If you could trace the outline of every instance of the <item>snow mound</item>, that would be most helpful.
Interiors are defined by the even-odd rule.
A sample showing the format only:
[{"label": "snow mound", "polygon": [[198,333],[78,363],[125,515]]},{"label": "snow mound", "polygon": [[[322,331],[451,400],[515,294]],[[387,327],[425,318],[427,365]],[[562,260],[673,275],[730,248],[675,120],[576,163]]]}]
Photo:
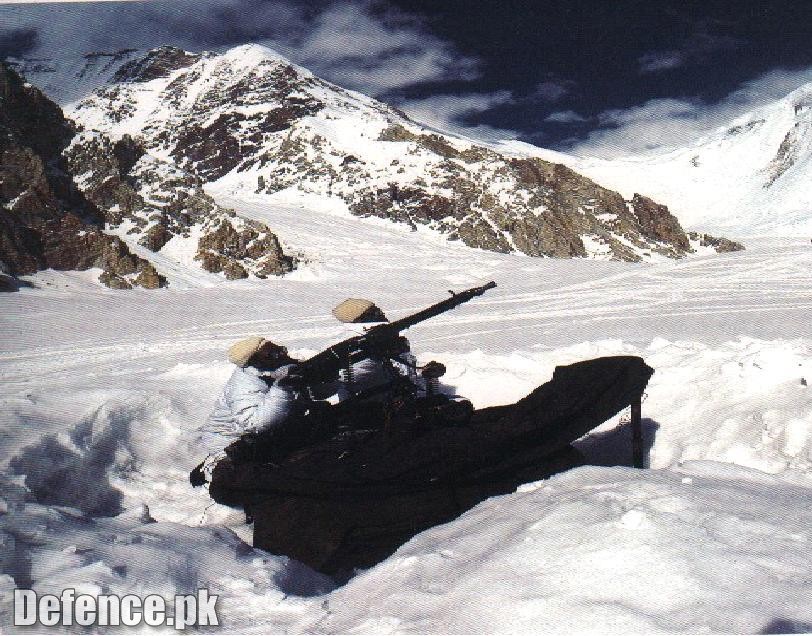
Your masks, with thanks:
[{"label": "snow mound", "polygon": [[42,593],[58,593],[65,588],[75,588],[77,594],[161,594],[169,603],[176,594],[190,594],[204,587],[220,597],[218,608],[224,627],[233,629],[278,611],[276,630],[283,630],[286,622],[299,617],[304,597],[326,593],[334,587],[330,580],[284,557],[275,557],[254,549],[224,527],[196,527],[168,522],[154,523],[147,508],[140,507],[114,518],[91,518],[72,508],[25,503],[17,492],[17,501],[5,502],[13,513],[0,515],[0,560],[4,575],[0,582],[0,625],[10,627],[13,587],[26,587]]},{"label": "snow mound", "polygon": [[386,561],[329,596],[329,615],[317,624],[319,632],[348,633],[765,633],[812,629],[812,608],[808,601],[809,573],[812,563],[809,546],[812,511],[798,503],[808,497],[808,489],[783,489],[777,480],[765,481],[744,469],[732,476],[710,464],[698,475],[688,467],[676,472],[584,467],[520,489],[517,494],[489,499],[454,522],[423,532]]}]

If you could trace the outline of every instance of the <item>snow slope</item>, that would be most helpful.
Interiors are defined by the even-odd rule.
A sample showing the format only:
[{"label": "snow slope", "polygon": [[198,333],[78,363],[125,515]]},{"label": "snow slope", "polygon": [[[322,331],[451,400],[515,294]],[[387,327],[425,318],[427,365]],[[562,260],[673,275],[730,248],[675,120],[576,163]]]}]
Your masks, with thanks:
[{"label": "snow slope", "polygon": [[[721,233],[736,238],[760,235],[811,236],[812,232],[812,192],[808,186],[812,177],[812,83],[792,92],[782,99],[740,117],[681,148],[644,155],[609,160],[553,154],[543,151],[535,154],[549,160],[558,160],[607,187],[615,189],[627,197],[638,191],[666,205],[686,227]],[[515,152],[535,152],[532,147],[512,142]]]},{"label": "snow slope", "polygon": [[[232,200],[215,191],[218,202],[256,220],[269,219],[309,261],[290,276],[272,279],[121,292],[101,288],[90,274],[46,272],[30,278],[38,287],[0,296],[0,573],[0,626],[10,632],[8,596],[14,584],[59,591],[69,583],[83,590],[172,594],[204,586],[221,595],[219,612],[227,631],[332,633],[541,632],[572,633],[748,633],[812,631],[812,513],[808,504],[812,489],[812,332],[807,318],[812,304],[812,250],[805,240],[767,240],[739,253],[646,264],[547,259],[499,254],[451,245],[433,233],[319,208],[275,204],[267,196]],[[578,443],[598,467],[586,467],[484,502],[455,521],[420,534],[389,559],[336,589],[330,581],[287,559],[252,549],[237,537],[251,538],[240,514],[214,504],[187,484],[186,472],[200,460],[192,435],[230,372],[224,349],[234,340],[257,332],[286,343],[294,356],[313,353],[336,339],[341,329],[328,310],[346,296],[372,296],[394,317],[437,301],[447,292],[494,279],[498,288],[407,333],[420,360],[441,359],[449,368],[445,383],[481,406],[512,401],[550,377],[556,365],[601,355],[639,353],[656,369],[642,406],[651,471],[630,470],[629,428],[613,420]]]},{"label": "snow slope", "polygon": [[111,80],[117,71],[122,65],[138,56],[139,51],[132,49],[125,49],[109,52],[90,52],[76,51],[68,42],[68,46],[59,51],[59,55],[35,58],[9,58],[8,62],[19,72],[57,103],[63,107],[78,101],[95,89]]}]

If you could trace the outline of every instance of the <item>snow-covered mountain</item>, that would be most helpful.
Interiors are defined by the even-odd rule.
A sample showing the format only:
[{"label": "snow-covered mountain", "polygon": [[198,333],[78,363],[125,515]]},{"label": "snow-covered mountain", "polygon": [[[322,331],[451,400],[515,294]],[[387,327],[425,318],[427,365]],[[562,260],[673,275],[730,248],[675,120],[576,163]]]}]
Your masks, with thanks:
[{"label": "snow-covered mountain", "polygon": [[250,272],[260,277],[291,271],[292,259],[284,254],[275,235],[263,224],[237,217],[232,211],[222,209],[203,191],[201,179],[149,154],[127,134],[114,141],[99,131],[78,131],[74,123],[65,118],[60,108],[4,64],[0,68],[0,232],[0,288],[16,289],[15,277],[48,268],[67,270],[101,269],[99,280],[107,286],[119,288],[164,286],[169,278],[188,276],[190,269],[224,274],[229,278],[244,278]]},{"label": "snow-covered mountain", "polygon": [[642,156],[608,160],[563,158],[567,164],[608,187],[615,188],[622,193],[641,192],[666,204],[687,227],[699,226],[708,231],[729,233],[739,237],[761,235],[809,236],[812,232],[812,148],[812,84],[806,84],[778,101],[741,116],[683,148]]},{"label": "snow-covered mountain", "polygon": [[[425,226],[469,246],[501,252],[517,251],[534,256],[609,258],[634,261],[658,256],[679,257],[694,250],[700,241],[690,239],[666,208],[643,196],[633,195],[626,199],[563,166],[534,157],[507,156],[466,139],[438,133],[407,118],[403,113],[365,96],[325,82],[262,46],[244,45],[220,54],[194,54],[166,46],[138,56],[127,50],[106,56],[102,64],[97,53],[81,71],[81,81],[98,87],[83,99],[65,105],[68,113],[87,130],[97,130],[116,140],[130,135],[154,158],[173,165],[209,183],[210,191],[229,194],[244,192],[268,195],[270,202],[314,201],[359,216],[375,216],[416,226]],[[55,95],[69,95],[61,85],[71,65],[33,68],[23,60],[17,66],[33,81],[52,86]],[[736,244],[703,241],[721,250],[737,248]]]},{"label": "snow-covered mountain", "polygon": [[16,71],[41,90],[51,99],[64,108],[85,96],[93,90],[110,81],[121,66],[129,61],[143,57],[145,52],[130,48],[109,52],[98,51],[80,54],[70,50],[50,57],[10,58],[7,61]]}]

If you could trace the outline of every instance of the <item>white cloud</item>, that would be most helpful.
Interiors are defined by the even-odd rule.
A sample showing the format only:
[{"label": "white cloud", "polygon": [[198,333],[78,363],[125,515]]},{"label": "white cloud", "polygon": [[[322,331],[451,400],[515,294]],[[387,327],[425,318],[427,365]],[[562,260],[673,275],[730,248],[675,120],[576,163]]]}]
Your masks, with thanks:
[{"label": "white cloud", "polygon": [[664,71],[684,66],[690,63],[706,63],[714,60],[714,54],[724,51],[733,51],[743,44],[737,39],[730,36],[716,35],[709,32],[709,24],[705,22],[699,22],[695,27],[690,36],[686,37],[680,45],[672,49],[647,52],[638,58],[639,72],[643,74]]},{"label": "white cloud", "polygon": [[408,15],[392,11],[373,15],[367,3],[359,5],[334,5],[318,16],[303,38],[283,46],[298,62],[319,74],[341,85],[376,95],[410,84],[430,81],[469,80],[478,77],[477,60],[462,55],[445,42],[426,31],[421,21]]},{"label": "white cloud", "polygon": [[570,82],[548,80],[538,84],[532,92],[523,99],[523,101],[553,103],[559,101],[561,98],[570,93],[571,88],[574,84]]},{"label": "white cloud", "polygon": [[147,0],[139,2],[116,3],[117,7],[97,3],[0,6],[0,23],[36,30],[38,48],[27,54],[41,56],[75,54],[131,48],[148,48],[168,44],[191,50],[219,50],[249,42],[257,42],[270,47],[328,80],[375,96],[414,83],[457,79],[470,80],[479,76],[478,61],[459,52],[449,43],[435,36],[419,18],[369,0],[359,0],[351,4],[340,2],[319,4],[292,0]]},{"label": "white cloud", "polygon": [[563,123],[575,123],[588,121],[584,117],[572,110],[567,110],[565,111],[560,111],[554,112],[547,116],[544,121],[548,122]]},{"label": "white cloud", "polygon": [[486,111],[496,106],[511,103],[513,99],[510,91],[499,91],[491,93],[480,93],[461,95],[440,95],[406,101],[398,106],[415,120],[440,130],[488,141],[517,138],[517,131],[497,128],[481,124],[466,126],[462,121],[465,117]]},{"label": "white cloud", "polygon": [[685,54],[679,51],[674,50],[670,51],[663,51],[646,53],[638,59],[641,73],[655,72],[668,69],[680,67],[686,62],[686,58]]},{"label": "white cloud", "polygon": [[727,124],[736,117],[782,98],[797,88],[812,81],[812,68],[797,71],[775,70],[746,83],[718,103],[709,104],[699,100],[655,99],[627,109],[605,111],[597,117],[604,128],[593,131],[585,141],[574,141],[568,151],[583,156],[596,156],[608,158],[645,153],[654,150],[686,146],[702,135],[715,128]]}]

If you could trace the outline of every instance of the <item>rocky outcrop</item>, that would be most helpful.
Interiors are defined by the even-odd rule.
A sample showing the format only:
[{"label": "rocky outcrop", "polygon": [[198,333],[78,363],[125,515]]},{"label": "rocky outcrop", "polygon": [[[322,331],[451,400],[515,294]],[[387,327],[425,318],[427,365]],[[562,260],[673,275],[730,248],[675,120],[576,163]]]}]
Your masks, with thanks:
[{"label": "rocky outcrop", "polygon": [[666,206],[658,204],[649,198],[635,193],[631,202],[632,209],[637,218],[641,234],[658,242],[671,245],[677,250],[686,251],[690,249],[688,237],[676,218],[671,214]]},{"label": "rocky outcrop", "polygon": [[[155,288],[166,285],[166,280],[147,259],[133,253],[121,236],[155,253],[176,237],[196,242],[191,233],[201,234],[203,244],[211,228],[243,223],[231,211],[220,208],[203,190],[200,178],[147,155],[142,145],[126,134],[115,141],[103,134],[91,131],[79,132],[60,110],[38,91],[22,82],[13,70],[5,66],[0,71],[0,97],[4,106],[0,113],[0,256],[5,268],[3,289],[18,287],[4,280],[49,268],[64,270],[102,269],[99,281],[117,290],[134,287]],[[291,271],[294,262],[284,254],[276,236],[263,224],[249,223],[239,230],[245,241],[242,249],[219,253],[213,241],[197,251],[225,260],[223,267],[207,269],[233,276],[235,272],[265,276]],[[156,72],[152,66],[143,66],[142,72]]]},{"label": "rocky outcrop", "polygon": [[[62,153],[75,131],[73,125],[64,118],[60,110],[37,90],[26,84],[5,64],[0,69],[0,97],[4,106],[0,112],[0,249],[0,257],[7,277],[31,274],[41,269],[80,270],[97,267],[103,270],[100,280],[112,286],[160,286],[163,282],[148,262],[132,254],[120,239],[105,234],[101,229],[99,209],[84,196],[72,179]],[[3,284],[4,289],[16,288],[17,284]]]},{"label": "rocky outcrop", "polygon": [[241,227],[236,229],[235,224],[227,220],[221,220],[214,230],[207,233],[199,240],[196,260],[200,260],[205,270],[212,272],[223,272],[228,279],[246,278],[248,274],[246,267],[249,263],[254,273],[263,278],[272,275],[291,271],[293,267],[293,260],[283,254],[277,238],[263,224],[241,219]]},{"label": "rocky outcrop", "polygon": [[101,133],[90,131],[78,134],[65,154],[68,164],[80,183],[84,193],[103,212],[108,228],[126,227],[128,235],[150,251],[158,252],[174,239],[190,240],[194,229],[200,236],[196,250],[196,258],[207,272],[224,274],[228,279],[245,278],[251,274],[261,278],[287,273],[293,269],[294,260],[285,255],[275,234],[265,224],[238,218],[233,211],[219,207],[204,191],[201,178],[148,155],[136,141],[126,134],[115,142]]},{"label": "rocky outcrop", "polygon": [[75,126],[65,118],[60,108],[32,86],[25,83],[13,69],[4,62],[0,62],[0,101],[2,105],[0,112],[0,122],[4,144],[28,148],[37,156],[46,163],[56,160],[63,149],[75,132]]},{"label": "rocky outcrop", "polygon": [[[445,195],[434,194],[424,187],[400,186],[393,182],[388,187],[346,198],[350,211],[361,216],[377,216],[408,224],[414,228],[419,224],[431,226],[470,246],[500,252],[520,251],[528,255],[564,258],[588,256],[588,251],[583,237],[588,237],[616,259],[639,261],[641,251],[655,252],[672,257],[680,257],[691,250],[688,238],[677,220],[665,207],[639,195],[627,202],[616,192],[603,188],[564,166],[533,158],[505,161],[495,153],[482,149],[478,159],[496,162],[496,178],[512,181],[512,187],[498,198],[491,192],[490,181],[481,182],[479,170],[469,170],[465,164],[472,162],[470,150],[464,164],[443,163]],[[393,136],[390,128],[385,134],[389,140],[415,141],[412,137],[401,132]],[[427,136],[418,140],[422,147]]]},{"label": "rocky outcrop", "polygon": [[744,250],[746,248],[741,243],[722,237],[715,237],[705,233],[689,232],[688,235],[689,239],[698,243],[700,247],[710,247],[719,253],[724,253]]},{"label": "rocky outcrop", "polygon": [[142,58],[130,61],[121,66],[113,76],[115,82],[146,82],[167,76],[173,71],[190,66],[199,59],[199,55],[187,52],[179,48],[168,46],[163,46],[150,51]]}]

